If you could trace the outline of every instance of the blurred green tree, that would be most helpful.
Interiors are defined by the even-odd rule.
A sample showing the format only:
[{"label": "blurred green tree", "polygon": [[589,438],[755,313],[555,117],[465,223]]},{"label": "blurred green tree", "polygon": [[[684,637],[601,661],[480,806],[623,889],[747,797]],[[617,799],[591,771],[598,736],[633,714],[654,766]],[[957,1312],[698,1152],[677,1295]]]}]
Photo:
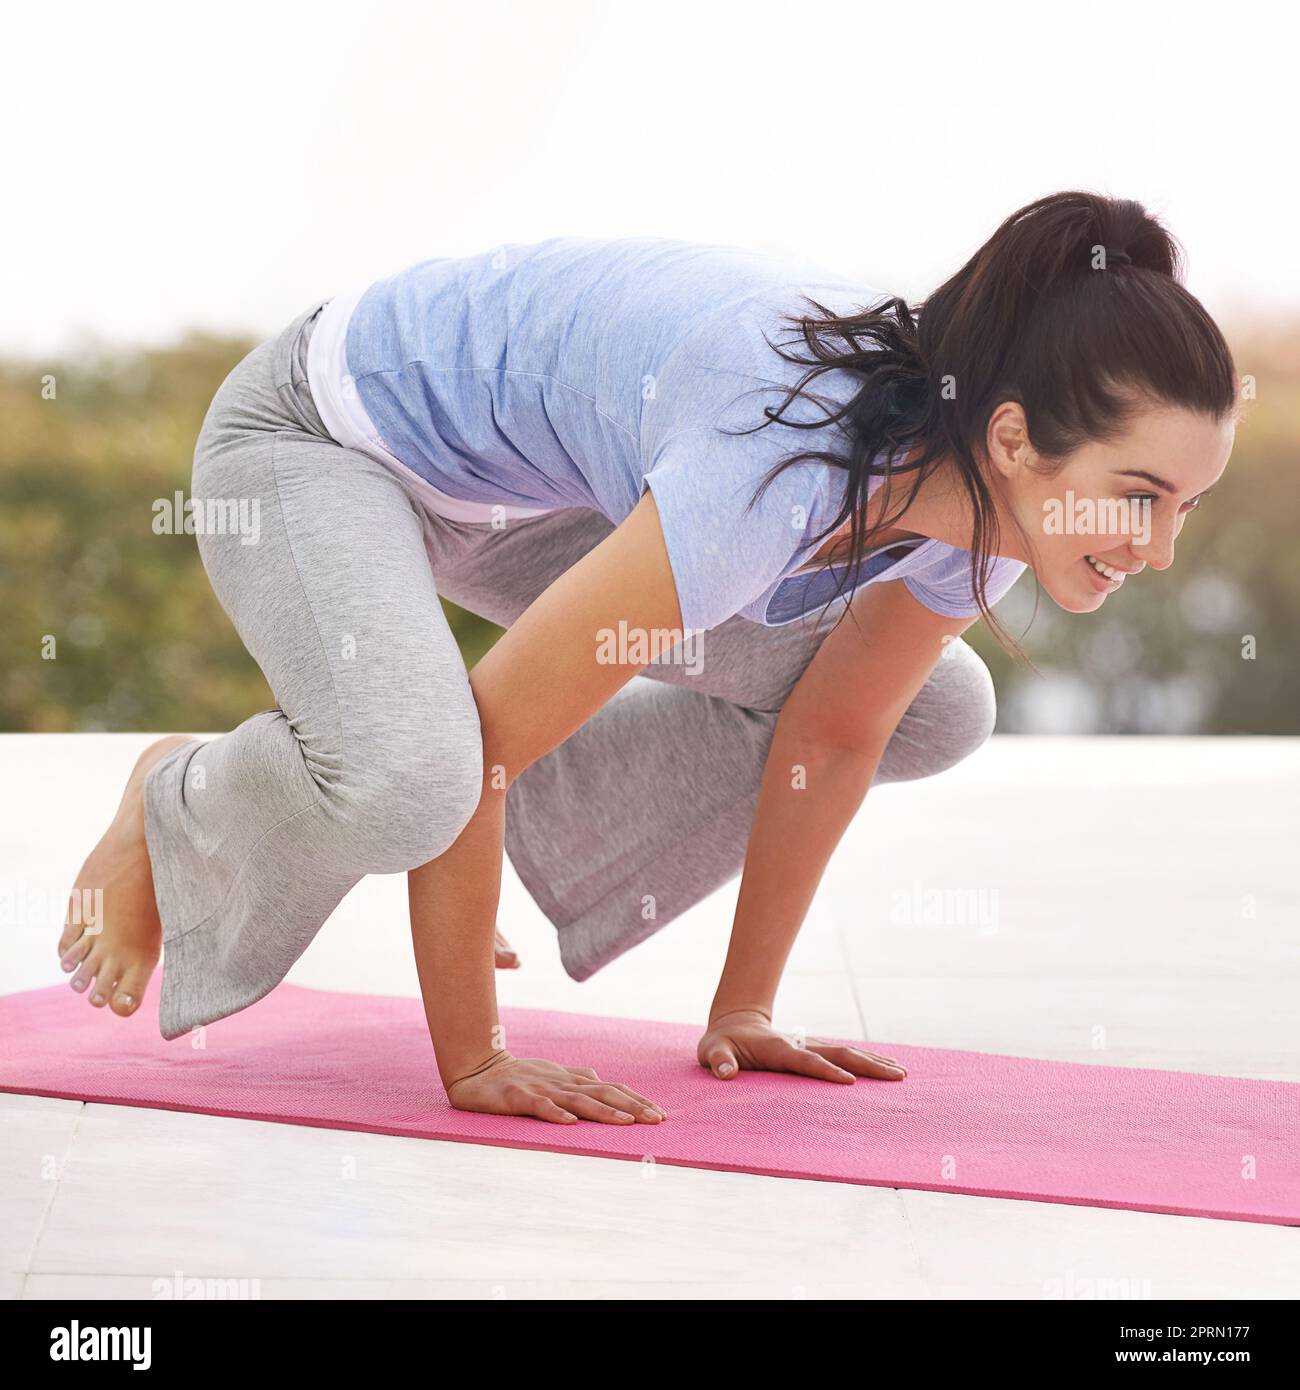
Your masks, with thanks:
[{"label": "blurred green tree", "polygon": [[[119,730],[225,730],[272,703],[270,692],[210,590],[191,535],[159,536],[152,530],[155,500],[189,492],[193,444],[214,390],[253,344],[194,332],[172,347],[0,365],[0,581],[5,614],[0,630],[0,729],[7,731]],[[1296,633],[1300,623],[1300,496],[1294,466],[1300,434],[1300,336],[1299,328],[1245,337],[1234,345],[1240,367],[1257,385],[1224,481],[1185,525],[1175,566],[1163,573],[1149,571],[1090,616],[1067,616],[1043,596],[1027,631],[1036,589],[1029,573],[999,608],[999,617],[1022,642],[1041,674],[1013,664],[979,626],[970,638],[989,662],[1000,692],[1001,731],[1296,733]],[[495,626],[447,604],[453,630],[470,665],[500,634]]]},{"label": "blurred green tree", "polygon": [[[210,400],[226,375],[253,344],[192,333],[174,347],[50,364],[10,363],[0,367],[0,405],[6,425],[0,440],[0,571],[5,611],[0,633],[0,729],[7,731],[130,730],[225,730],[274,702],[264,680],[211,591],[192,536],[154,533],[155,500],[189,493],[193,446]],[[449,619],[468,660],[476,660],[500,630],[448,604]]]}]

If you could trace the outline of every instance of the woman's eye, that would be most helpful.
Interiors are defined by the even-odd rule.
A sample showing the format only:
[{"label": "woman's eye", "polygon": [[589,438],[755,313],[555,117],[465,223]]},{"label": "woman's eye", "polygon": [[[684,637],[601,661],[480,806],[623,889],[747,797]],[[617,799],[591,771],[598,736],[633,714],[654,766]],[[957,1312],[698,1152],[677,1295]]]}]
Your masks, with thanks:
[{"label": "woman's eye", "polygon": [[[1159,496],[1152,494],[1129,494],[1129,500],[1142,501],[1149,501],[1153,503],[1159,500]],[[1184,510],[1189,511],[1194,510],[1200,506],[1203,499],[1201,497],[1197,497],[1184,504]]]}]

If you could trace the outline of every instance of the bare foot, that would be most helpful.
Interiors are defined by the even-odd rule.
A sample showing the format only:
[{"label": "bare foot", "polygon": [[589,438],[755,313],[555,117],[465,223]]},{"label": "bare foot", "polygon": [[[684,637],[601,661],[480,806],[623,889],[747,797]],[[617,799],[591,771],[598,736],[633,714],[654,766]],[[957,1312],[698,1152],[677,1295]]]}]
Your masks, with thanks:
[{"label": "bare foot", "polygon": [[89,1002],[97,1008],[110,1004],[113,1012],[124,1017],[135,1013],[160,954],[162,935],[144,829],[144,783],[146,775],[166,753],[193,740],[189,735],[170,735],[153,743],[139,758],[129,778],[115,818],[82,867],[70,896],[68,915],[58,947],[64,972],[73,973],[70,986],[81,994],[94,983]]},{"label": "bare foot", "polygon": [[520,963],[519,957],[499,930],[495,934],[495,966],[499,969],[509,969],[518,968]]}]

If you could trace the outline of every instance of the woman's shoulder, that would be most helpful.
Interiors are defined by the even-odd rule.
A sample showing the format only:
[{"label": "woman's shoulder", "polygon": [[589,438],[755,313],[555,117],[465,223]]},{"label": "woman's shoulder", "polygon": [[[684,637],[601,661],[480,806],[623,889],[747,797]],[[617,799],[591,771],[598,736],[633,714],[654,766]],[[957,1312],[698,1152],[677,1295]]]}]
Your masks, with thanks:
[{"label": "woman's shoulder", "polygon": [[874,292],[860,287],[785,280],[732,286],[733,292],[698,307],[647,377],[641,421],[643,444],[649,457],[671,436],[686,430],[744,431],[760,425],[775,411],[781,419],[745,437],[756,455],[808,447],[824,448],[829,441],[811,438],[805,426],[821,423],[848,403],[860,388],[860,378],[840,368],[824,372],[795,395],[810,370],[807,349],[797,328],[797,316],[807,310],[809,297],[838,309],[867,302]]},{"label": "woman's shoulder", "polygon": [[[913,565],[905,562],[906,572],[900,576],[912,595],[932,610],[949,617],[975,616],[980,612],[974,596],[974,573],[976,560],[973,552],[936,541],[916,556]],[[986,602],[990,607],[1006,595],[1028,567],[1025,562],[1006,556],[988,555],[979,567],[984,579]]]}]

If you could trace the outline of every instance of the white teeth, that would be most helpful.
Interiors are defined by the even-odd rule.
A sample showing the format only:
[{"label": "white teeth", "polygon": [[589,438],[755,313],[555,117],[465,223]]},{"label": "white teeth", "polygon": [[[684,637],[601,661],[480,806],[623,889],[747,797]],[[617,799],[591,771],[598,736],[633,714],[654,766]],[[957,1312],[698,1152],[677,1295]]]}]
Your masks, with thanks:
[{"label": "white teeth", "polygon": [[1100,573],[1109,580],[1114,581],[1123,579],[1125,573],[1104,564],[1092,556],[1086,556],[1087,561]]}]

